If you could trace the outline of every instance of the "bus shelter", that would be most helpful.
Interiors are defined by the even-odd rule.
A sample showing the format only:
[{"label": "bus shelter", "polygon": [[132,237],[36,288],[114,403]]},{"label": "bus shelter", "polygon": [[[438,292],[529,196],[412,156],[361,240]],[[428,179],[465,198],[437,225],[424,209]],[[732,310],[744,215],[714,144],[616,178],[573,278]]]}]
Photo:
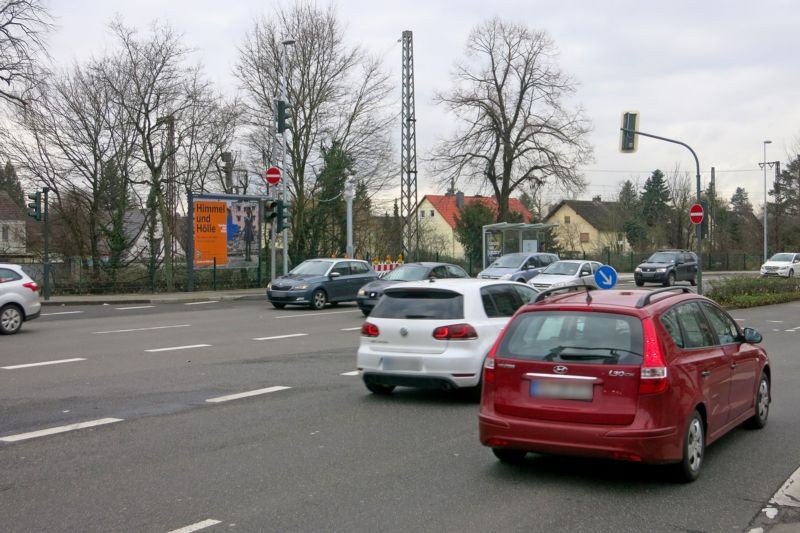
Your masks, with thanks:
[{"label": "bus shelter", "polygon": [[557,226],[557,224],[533,223],[513,223],[502,222],[482,226],[483,264],[484,269],[496,259],[505,254],[517,252],[536,252],[540,251],[543,233],[546,229]]}]

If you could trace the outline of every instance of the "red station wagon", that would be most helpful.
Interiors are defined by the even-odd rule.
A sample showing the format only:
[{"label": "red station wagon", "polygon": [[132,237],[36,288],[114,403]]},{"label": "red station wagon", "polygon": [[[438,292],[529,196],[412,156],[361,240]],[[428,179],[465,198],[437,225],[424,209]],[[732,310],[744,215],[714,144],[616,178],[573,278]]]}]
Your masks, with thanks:
[{"label": "red station wagon", "polygon": [[681,286],[652,291],[632,290],[601,291],[572,287],[567,294],[558,294],[559,289],[541,292],[536,301],[521,308],[501,334],[485,361],[480,412],[480,439],[503,462],[518,463],[530,452],[600,457],[650,463],[675,463],[674,471],[682,481],[692,481],[699,476],[706,446],[743,422],[757,429],[766,425],[770,404],[770,367],[766,352],[756,345],[763,337],[751,327],[741,330],[735,321],[713,301]]}]

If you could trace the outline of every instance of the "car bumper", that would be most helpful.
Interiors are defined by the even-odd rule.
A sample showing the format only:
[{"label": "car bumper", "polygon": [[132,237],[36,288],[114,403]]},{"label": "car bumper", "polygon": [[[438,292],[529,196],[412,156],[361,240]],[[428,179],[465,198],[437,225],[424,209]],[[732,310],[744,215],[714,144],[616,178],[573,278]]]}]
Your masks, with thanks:
[{"label": "car bumper", "polygon": [[368,313],[372,311],[379,300],[375,298],[357,297],[356,302],[358,306],[363,312]]},{"label": "car bumper", "polygon": [[636,422],[630,426],[617,426],[561,423],[550,421],[539,421],[512,417],[482,410],[479,419],[479,431],[481,444],[492,447],[521,449],[532,452],[606,458],[652,463],[668,463],[680,461],[682,456],[681,447],[681,438],[676,427],[642,428],[636,426]]},{"label": "car bumper", "polygon": [[308,304],[311,300],[312,293],[307,290],[295,291],[283,291],[267,290],[267,298],[270,302],[288,304]]},{"label": "car bumper", "polygon": [[365,381],[371,379],[381,384],[416,387],[454,388],[478,386],[480,380],[484,356],[476,357],[475,352],[467,350],[453,350],[453,354],[448,352],[436,354],[387,352],[382,353],[360,348],[357,357],[357,368],[361,371]]},{"label": "car bumper", "polygon": [[26,321],[34,320],[35,319],[40,317],[41,313],[41,304],[39,304],[38,307],[34,308],[36,310],[31,310],[31,312],[26,311],[25,320]]},{"label": "car bumper", "polygon": [[634,273],[634,280],[638,282],[655,282],[662,283],[667,280],[668,273]]},{"label": "car bumper", "polygon": [[766,277],[789,277],[789,270],[783,271],[764,271],[763,269],[760,273],[761,276]]}]

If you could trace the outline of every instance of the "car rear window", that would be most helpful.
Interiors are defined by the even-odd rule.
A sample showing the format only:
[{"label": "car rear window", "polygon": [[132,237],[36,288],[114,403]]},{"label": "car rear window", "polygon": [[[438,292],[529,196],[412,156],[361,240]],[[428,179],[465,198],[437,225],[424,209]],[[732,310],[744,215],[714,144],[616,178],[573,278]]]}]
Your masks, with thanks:
[{"label": "car rear window", "polygon": [[643,357],[643,335],[641,322],[637,317],[607,313],[568,311],[537,311],[520,314],[509,326],[497,351],[497,357],[531,360],[607,364],[641,364]]},{"label": "car rear window", "polygon": [[463,306],[463,296],[457,292],[440,290],[396,290],[387,291],[370,314],[371,317],[379,318],[422,319],[441,319],[445,320],[460,319],[464,317]]}]

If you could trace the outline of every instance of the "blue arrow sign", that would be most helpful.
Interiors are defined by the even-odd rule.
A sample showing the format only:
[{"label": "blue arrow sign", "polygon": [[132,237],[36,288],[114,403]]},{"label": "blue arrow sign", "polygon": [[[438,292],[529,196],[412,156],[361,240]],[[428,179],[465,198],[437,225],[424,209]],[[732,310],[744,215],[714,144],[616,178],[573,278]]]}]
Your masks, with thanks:
[{"label": "blue arrow sign", "polygon": [[617,279],[617,273],[611,266],[603,265],[597,269],[594,275],[594,279],[600,289],[611,289],[616,285]]}]

